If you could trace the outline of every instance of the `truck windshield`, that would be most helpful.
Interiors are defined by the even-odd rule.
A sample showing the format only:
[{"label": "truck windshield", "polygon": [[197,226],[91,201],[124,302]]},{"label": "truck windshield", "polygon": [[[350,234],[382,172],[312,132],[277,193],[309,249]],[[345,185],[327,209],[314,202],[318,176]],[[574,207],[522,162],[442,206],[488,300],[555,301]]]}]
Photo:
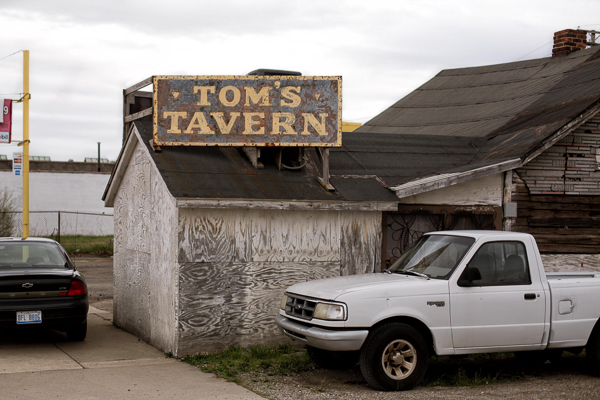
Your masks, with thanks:
[{"label": "truck windshield", "polygon": [[402,256],[392,264],[388,271],[395,273],[417,273],[424,274],[431,278],[438,279],[448,279],[469,248],[470,248],[476,239],[467,237],[438,235],[425,235],[408,248]]}]

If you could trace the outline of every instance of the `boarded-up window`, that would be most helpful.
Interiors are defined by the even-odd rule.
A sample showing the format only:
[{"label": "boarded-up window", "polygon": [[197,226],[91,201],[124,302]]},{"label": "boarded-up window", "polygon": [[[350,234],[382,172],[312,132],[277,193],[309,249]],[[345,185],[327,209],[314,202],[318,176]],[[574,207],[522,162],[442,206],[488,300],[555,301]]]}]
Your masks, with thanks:
[{"label": "boarded-up window", "polygon": [[491,230],[495,229],[494,222],[495,215],[492,213],[483,213],[463,212],[457,211],[451,214],[445,209],[437,213],[433,210],[432,212],[420,212],[415,211],[392,213],[387,213],[387,226],[385,248],[386,265],[390,265],[403,254],[405,250],[425,233],[433,231],[448,230]]}]

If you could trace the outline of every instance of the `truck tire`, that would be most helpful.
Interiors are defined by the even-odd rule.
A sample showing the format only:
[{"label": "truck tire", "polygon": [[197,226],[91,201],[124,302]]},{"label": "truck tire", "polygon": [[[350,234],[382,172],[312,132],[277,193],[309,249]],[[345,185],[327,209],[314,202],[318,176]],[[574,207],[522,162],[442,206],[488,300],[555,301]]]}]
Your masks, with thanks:
[{"label": "truck tire", "polygon": [[398,391],[411,389],[422,380],[427,370],[429,362],[429,350],[426,342],[420,333],[412,326],[402,323],[389,323],[378,328],[369,335],[361,351],[360,358],[360,365],[363,376],[369,385],[375,389],[386,391]]},{"label": "truck tire", "polygon": [[594,329],[592,334],[586,347],[586,355],[590,368],[595,375],[600,375],[600,329]]},{"label": "truck tire", "polygon": [[317,348],[311,346],[307,346],[307,352],[312,361],[320,367],[325,369],[334,370],[349,369],[355,366],[358,362],[360,353],[357,351],[329,351]]}]

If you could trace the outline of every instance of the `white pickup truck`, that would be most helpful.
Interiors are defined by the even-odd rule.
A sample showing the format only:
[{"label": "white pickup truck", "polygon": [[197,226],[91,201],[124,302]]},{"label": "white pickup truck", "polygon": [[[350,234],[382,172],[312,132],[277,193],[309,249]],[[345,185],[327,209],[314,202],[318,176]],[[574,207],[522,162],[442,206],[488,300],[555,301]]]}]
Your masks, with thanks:
[{"label": "white pickup truck", "polygon": [[377,273],[331,278],[297,284],[287,288],[276,322],[284,334],[307,345],[308,353],[315,362],[326,367],[352,365],[359,361],[362,373],[369,385],[378,390],[407,390],[418,384],[425,375],[431,355],[443,356],[498,352],[515,352],[515,356],[526,356],[543,360],[561,355],[563,350],[581,351],[584,347],[593,372],[600,375],[600,273],[545,273],[535,239],[529,234],[494,231],[449,231],[428,233],[417,241],[387,270]]}]

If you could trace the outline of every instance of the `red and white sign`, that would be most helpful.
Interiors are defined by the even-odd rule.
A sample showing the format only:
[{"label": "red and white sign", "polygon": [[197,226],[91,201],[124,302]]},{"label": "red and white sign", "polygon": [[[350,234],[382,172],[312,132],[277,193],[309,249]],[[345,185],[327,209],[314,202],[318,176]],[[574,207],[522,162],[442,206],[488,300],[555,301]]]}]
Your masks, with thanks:
[{"label": "red and white sign", "polygon": [[2,108],[0,114],[0,143],[11,143],[11,132],[12,110],[12,100],[8,99],[4,99]]}]

